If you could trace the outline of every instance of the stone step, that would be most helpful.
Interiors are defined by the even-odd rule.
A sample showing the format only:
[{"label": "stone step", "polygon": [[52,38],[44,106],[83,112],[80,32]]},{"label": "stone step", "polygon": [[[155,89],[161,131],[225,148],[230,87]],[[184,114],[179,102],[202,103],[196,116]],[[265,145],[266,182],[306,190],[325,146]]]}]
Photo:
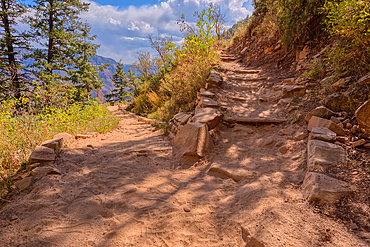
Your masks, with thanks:
[{"label": "stone step", "polygon": [[230,70],[230,72],[238,73],[241,74],[257,74],[261,72],[261,70],[249,70],[237,69],[235,70]]},{"label": "stone step", "polygon": [[250,92],[258,90],[260,88],[256,87],[241,86],[231,85],[224,85],[223,88],[229,90],[231,90],[239,92],[247,91]]},{"label": "stone step", "polygon": [[241,117],[235,117],[237,118],[231,117],[224,117],[223,120],[228,122],[233,123],[237,122],[238,123],[257,124],[259,123],[264,124],[278,124],[283,123],[287,121],[286,119],[268,118],[259,118]]},{"label": "stone step", "polygon": [[252,78],[238,77],[227,77],[227,80],[235,80],[239,81],[254,82],[264,81],[268,79],[267,77],[256,78]]}]

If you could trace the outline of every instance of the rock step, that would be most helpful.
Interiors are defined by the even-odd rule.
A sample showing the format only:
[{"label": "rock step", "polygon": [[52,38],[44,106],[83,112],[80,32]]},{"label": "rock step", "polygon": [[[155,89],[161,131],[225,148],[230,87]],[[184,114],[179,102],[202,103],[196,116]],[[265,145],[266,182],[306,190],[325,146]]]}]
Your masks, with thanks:
[{"label": "rock step", "polygon": [[227,77],[227,80],[235,80],[239,81],[254,82],[264,81],[268,79],[267,77],[256,78],[252,78],[238,77]]},{"label": "rock step", "polygon": [[241,74],[257,74],[261,72],[261,70],[249,70],[237,69],[235,70],[230,70],[230,72],[238,73]]},{"label": "rock step", "polygon": [[249,92],[254,91],[260,89],[257,87],[250,87],[244,86],[228,85],[224,85],[223,88],[228,90],[239,91],[237,92],[247,91]]},{"label": "rock step", "polygon": [[231,117],[224,117],[223,120],[231,123],[235,123],[235,122],[239,123],[256,124],[260,123],[267,124],[278,124],[283,123],[287,121],[286,119],[268,118],[258,118],[240,117],[235,117],[237,118]]},{"label": "rock step", "polygon": [[240,57],[236,57],[226,56],[221,56],[221,58],[220,56],[221,60],[226,62],[229,61],[233,61],[241,59]]},{"label": "rock step", "polygon": [[229,167],[217,163],[213,163],[215,164],[212,164],[208,171],[208,174],[215,176],[217,176],[223,178],[230,178],[234,180],[236,182],[238,182],[245,179],[252,180],[257,174],[258,173],[252,171],[246,170],[242,168]]}]

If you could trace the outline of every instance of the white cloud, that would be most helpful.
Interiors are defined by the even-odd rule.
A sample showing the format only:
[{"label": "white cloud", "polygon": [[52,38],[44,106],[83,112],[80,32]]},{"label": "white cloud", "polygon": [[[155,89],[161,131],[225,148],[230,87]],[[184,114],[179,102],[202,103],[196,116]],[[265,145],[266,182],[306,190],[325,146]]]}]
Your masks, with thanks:
[{"label": "white cloud", "polygon": [[91,3],[89,11],[81,15],[82,20],[86,20],[90,23],[92,28],[91,33],[99,35],[96,43],[102,44],[98,52],[99,55],[111,57],[117,60],[121,59],[125,63],[131,63],[135,61],[135,52],[141,51],[150,51],[150,45],[147,39],[147,35],[158,36],[173,36],[175,41],[179,41],[183,38],[176,21],[180,18],[182,14],[185,14],[186,19],[192,22],[196,21],[193,16],[194,11],[200,11],[208,6],[212,2],[221,7],[221,9],[226,15],[226,24],[231,25],[233,21],[239,21],[252,13],[242,6],[243,4],[252,0],[166,0],[154,5],[146,5],[139,7],[130,6],[126,8],[119,8],[115,6],[107,5],[100,5],[90,0],[85,0]]}]

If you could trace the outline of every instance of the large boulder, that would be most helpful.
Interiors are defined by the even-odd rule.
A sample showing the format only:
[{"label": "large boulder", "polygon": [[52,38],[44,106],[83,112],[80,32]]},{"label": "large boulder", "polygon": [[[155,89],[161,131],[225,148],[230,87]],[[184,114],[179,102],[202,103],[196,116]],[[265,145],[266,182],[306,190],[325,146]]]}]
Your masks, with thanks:
[{"label": "large boulder", "polygon": [[325,105],[325,106],[332,110],[336,112],[345,111],[350,111],[350,101],[349,97],[341,93],[335,93],[330,95],[326,98]]},{"label": "large boulder", "polygon": [[352,190],[348,183],[328,176],[323,174],[308,172],[305,177],[304,181],[302,185],[302,192],[305,198],[309,201],[317,201],[330,203],[334,203],[342,197],[351,194]]},{"label": "large boulder", "polygon": [[54,162],[56,158],[56,155],[54,149],[42,146],[37,146],[31,154],[29,158],[29,165],[36,163],[43,163],[50,162]]},{"label": "large boulder", "polygon": [[308,113],[305,118],[305,121],[308,123],[312,116],[316,116],[322,118],[329,119],[336,114],[334,112],[327,108],[323,106],[319,106]]},{"label": "large boulder", "polygon": [[309,119],[308,127],[307,127],[309,131],[313,131],[311,130],[315,127],[320,127],[327,128],[332,131],[336,133],[339,136],[345,136],[346,134],[343,128],[334,123],[333,121],[322,118],[316,117],[317,116],[312,116],[310,120]]},{"label": "large boulder", "polygon": [[209,134],[207,125],[202,123],[188,123],[183,127],[179,130],[176,136],[172,141],[173,145],[180,149],[182,156],[203,157],[213,146],[213,142]]},{"label": "large boulder", "polygon": [[216,109],[210,108],[202,108],[195,111],[195,114],[192,119],[193,122],[204,123],[205,123],[208,125],[208,129],[210,130],[215,128],[221,120],[222,119],[222,115],[218,113],[217,113]]},{"label": "large boulder", "polygon": [[369,100],[366,102],[357,109],[355,113],[357,121],[358,121],[360,128],[362,128],[370,132],[370,100]]},{"label": "large boulder", "polygon": [[340,146],[330,143],[319,140],[310,140],[308,143],[308,150],[307,167],[308,171],[317,171],[324,172],[331,166],[337,163],[342,163],[346,162],[347,156],[346,151]]}]

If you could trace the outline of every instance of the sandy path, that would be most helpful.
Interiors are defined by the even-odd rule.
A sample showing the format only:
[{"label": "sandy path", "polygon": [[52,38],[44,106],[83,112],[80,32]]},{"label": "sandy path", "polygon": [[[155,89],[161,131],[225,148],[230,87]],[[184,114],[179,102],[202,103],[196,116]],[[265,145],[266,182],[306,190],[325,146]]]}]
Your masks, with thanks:
[{"label": "sandy path", "polygon": [[[299,188],[305,173],[305,140],[296,141],[289,135],[279,135],[280,130],[290,127],[289,123],[282,125],[237,125],[233,128],[219,127],[215,148],[210,156],[190,167],[182,165],[172,151],[169,139],[151,126],[141,123],[114,107],[110,109],[121,118],[120,127],[112,132],[89,139],[76,141],[69,148],[65,149],[54,165],[62,175],[49,175],[35,182],[30,190],[15,197],[0,213],[0,246],[180,246],[246,246],[241,229],[246,229],[251,236],[265,242],[267,246],[368,246],[349,231],[342,224],[314,213],[313,209],[302,198]],[[237,82],[228,80],[223,88],[215,91],[220,103],[228,106],[227,116],[291,117],[278,105],[259,101],[261,86],[270,87],[264,82]],[[250,174],[238,182],[208,174],[208,169],[216,163],[233,171],[242,170]],[[236,102],[225,95],[237,95],[249,99],[243,102]],[[233,63],[222,63],[225,69],[234,69],[241,66]],[[295,132],[303,131],[306,126],[294,124]],[[236,75],[251,78],[263,75]],[[236,76],[234,72],[227,72],[226,76]]]}]

